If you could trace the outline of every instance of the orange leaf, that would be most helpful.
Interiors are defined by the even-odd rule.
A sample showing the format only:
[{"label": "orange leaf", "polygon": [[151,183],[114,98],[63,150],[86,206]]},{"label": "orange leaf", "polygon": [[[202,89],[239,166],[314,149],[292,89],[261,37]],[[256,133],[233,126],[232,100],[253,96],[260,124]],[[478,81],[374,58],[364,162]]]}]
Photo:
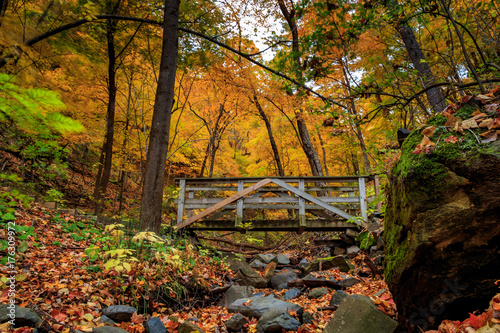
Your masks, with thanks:
[{"label": "orange leaf", "polygon": [[424,136],[428,137],[432,137],[436,129],[434,126],[430,126],[430,127],[425,128],[422,133]]},{"label": "orange leaf", "polygon": [[138,315],[135,311],[131,318],[131,322],[136,324],[140,324],[143,323],[143,315]]}]

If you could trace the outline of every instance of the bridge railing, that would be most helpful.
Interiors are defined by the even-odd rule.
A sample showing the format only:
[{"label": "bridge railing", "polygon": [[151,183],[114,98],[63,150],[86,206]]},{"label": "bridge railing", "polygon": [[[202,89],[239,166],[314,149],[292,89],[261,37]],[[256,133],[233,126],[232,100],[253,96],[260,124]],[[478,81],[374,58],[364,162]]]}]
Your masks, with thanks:
[{"label": "bridge railing", "polygon": [[[378,194],[378,178],[374,176],[342,176],[340,177],[274,177],[266,178],[262,177],[240,178],[181,178],[176,180],[179,188],[177,227],[182,228],[197,222],[202,222],[206,225],[212,225],[214,230],[224,221],[233,221],[235,229],[240,230],[246,221],[253,221],[269,210],[275,213],[266,213],[278,218],[282,222],[295,220],[294,225],[298,224],[299,229],[303,230],[311,226],[313,219],[318,226],[318,221],[325,220],[345,220],[352,219],[356,223],[362,224],[368,220],[367,211],[369,199],[368,193],[374,195]],[[358,213],[361,218],[351,219]],[[268,216],[262,220],[270,221]]]}]

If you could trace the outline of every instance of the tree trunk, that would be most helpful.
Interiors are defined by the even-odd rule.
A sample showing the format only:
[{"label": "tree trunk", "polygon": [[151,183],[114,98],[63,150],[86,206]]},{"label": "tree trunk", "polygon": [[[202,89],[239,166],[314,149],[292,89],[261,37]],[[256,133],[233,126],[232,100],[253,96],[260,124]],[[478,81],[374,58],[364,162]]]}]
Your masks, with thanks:
[{"label": "tree trunk", "polygon": [[158,84],[156,93],[147,159],[145,171],[144,183],[141,204],[141,230],[151,229],[155,232],[159,234],[161,225],[162,202],[166,161],[168,147],[171,113],[175,91],[175,80],[178,50],[178,32],[179,10],[180,0],[165,0],[164,11],[163,40]]},{"label": "tree trunk", "polygon": [[299,114],[297,118],[297,125],[301,139],[302,147],[308,159],[311,169],[313,176],[323,176],[323,173],[320,161],[316,151],[310,139],[308,130],[306,124]]},{"label": "tree trunk", "polygon": [[275,162],[278,170],[278,173],[280,177],[284,177],[285,175],[284,169],[282,165],[279,153],[274,137],[270,121],[269,120],[258,100],[256,95],[254,93],[253,98],[254,104],[255,104],[258,110],[261,117],[265,123],[269,138],[273,153]]},{"label": "tree trunk", "polygon": [[[316,151],[310,139],[306,124],[300,114],[297,117],[297,125],[301,143],[301,145],[308,159],[313,176],[323,176],[321,164]],[[289,26],[292,37],[292,56],[294,59],[295,70],[297,71],[297,75],[300,76],[301,70],[301,66],[299,52],[299,43],[298,28],[296,24],[295,11],[289,11],[286,6],[283,0],[278,0],[279,7]]]},{"label": "tree trunk", "polygon": [[1,27],[2,20],[5,14],[9,1],[7,0],[0,0],[0,25]]},{"label": "tree trunk", "polygon": [[95,198],[95,214],[97,215],[101,213],[103,208],[103,201],[109,181],[111,173],[114,136],[115,113],[116,105],[116,95],[117,91],[116,82],[116,54],[115,50],[114,37],[116,30],[117,21],[108,21],[107,28],[108,65],[108,95],[107,118],[107,123],[105,141],[103,148],[104,160],[101,177],[98,178],[96,182]]},{"label": "tree trunk", "polygon": [[321,136],[319,128],[318,128],[317,132],[319,141],[320,143],[323,154],[323,163],[325,171],[326,172],[324,172],[326,176],[329,176],[329,172],[327,164],[327,159],[325,146]]},{"label": "tree trunk", "polygon": [[[417,70],[423,86],[425,88],[436,83],[436,81],[431,69],[425,59],[424,55],[416,37],[411,27],[403,23],[397,23],[396,29],[401,37],[410,58],[415,69]],[[435,87],[426,91],[427,98],[431,106],[435,113],[442,112],[447,106],[446,100],[439,87]],[[396,12],[400,6],[397,0],[390,0],[388,3],[389,9]]]}]

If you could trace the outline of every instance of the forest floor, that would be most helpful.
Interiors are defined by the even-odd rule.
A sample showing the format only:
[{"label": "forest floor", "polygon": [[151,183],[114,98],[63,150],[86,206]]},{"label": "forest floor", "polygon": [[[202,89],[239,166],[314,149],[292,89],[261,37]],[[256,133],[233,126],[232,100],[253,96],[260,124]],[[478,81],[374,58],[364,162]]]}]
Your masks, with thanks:
[{"label": "forest floor", "polygon": [[[139,311],[129,321],[114,325],[131,332],[145,332],[144,323],[151,317],[158,317],[171,333],[176,333],[179,323],[189,319],[206,332],[225,332],[224,322],[232,316],[226,308],[216,305],[222,294],[215,290],[222,290],[236,275],[219,257],[208,250],[196,250],[184,237],[156,250],[144,245],[148,235],[143,235],[143,246],[136,247],[131,241],[132,236],[108,226],[106,230],[92,222],[76,221],[70,216],[61,216],[36,205],[34,209],[16,209],[16,235],[19,239],[17,246],[15,297],[17,305],[35,310],[44,321],[45,326],[56,332],[92,331],[93,327],[105,325],[98,323],[102,315],[102,309],[110,305],[123,304],[135,307]],[[370,297],[381,311],[396,319],[396,306],[381,275],[357,277],[361,282],[345,290],[350,294],[362,294]],[[289,301],[299,305],[313,315],[313,322],[300,327],[298,332],[321,332],[335,312],[327,309],[334,290],[318,299],[309,299],[306,294]],[[300,252],[289,246],[286,254],[310,260],[322,255],[323,247],[310,246]],[[9,303],[8,270],[3,264],[0,273],[0,303]],[[359,271],[368,271],[362,264],[362,253],[352,260]],[[274,294],[278,297],[287,290],[258,289],[266,295]],[[244,330],[252,333],[256,331],[257,320],[251,320]],[[0,332],[8,332],[9,322],[0,325]],[[33,332],[32,328],[18,328],[14,332]],[[1,229],[1,239],[6,239],[7,230]],[[332,274],[339,274],[338,269],[331,269]],[[3,248],[0,255],[6,255]]]}]

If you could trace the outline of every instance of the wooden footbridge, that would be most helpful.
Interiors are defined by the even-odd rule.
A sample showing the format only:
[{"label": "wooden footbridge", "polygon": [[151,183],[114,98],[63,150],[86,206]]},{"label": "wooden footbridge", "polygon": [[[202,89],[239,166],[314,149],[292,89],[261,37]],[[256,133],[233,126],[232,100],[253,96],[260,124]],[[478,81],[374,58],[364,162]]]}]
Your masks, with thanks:
[{"label": "wooden footbridge", "polygon": [[361,225],[368,221],[367,211],[368,203],[379,191],[378,176],[349,176],[347,177],[283,177],[261,178],[182,178],[176,180],[180,189],[177,202],[178,210],[176,228],[181,229],[187,227],[196,230],[236,230],[241,232],[250,231],[338,231],[354,227],[353,223]]}]

